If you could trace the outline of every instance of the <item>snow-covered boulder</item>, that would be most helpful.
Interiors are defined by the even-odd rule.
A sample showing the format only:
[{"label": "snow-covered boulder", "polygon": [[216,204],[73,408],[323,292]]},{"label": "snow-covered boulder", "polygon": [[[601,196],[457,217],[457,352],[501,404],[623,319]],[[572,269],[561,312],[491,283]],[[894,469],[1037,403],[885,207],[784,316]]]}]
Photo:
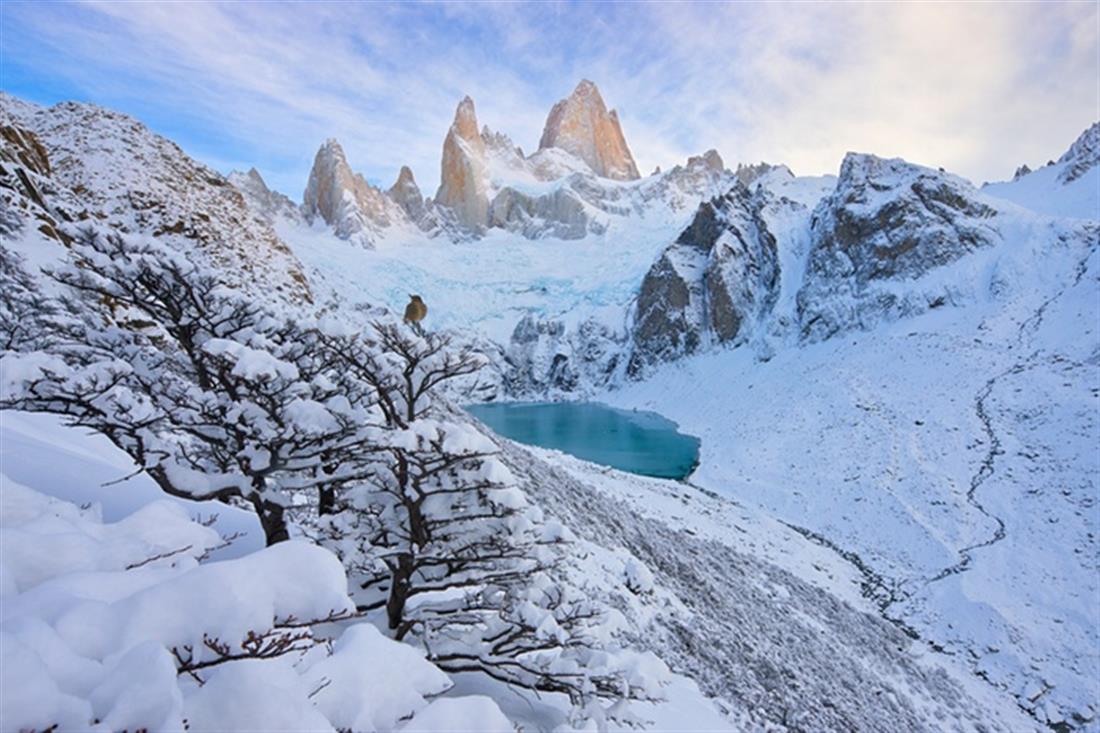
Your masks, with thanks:
[{"label": "snow-covered boulder", "polygon": [[260,730],[451,731],[458,720],[463,731],[505,731],[513,729],[494,701],[483,696],[455,696],[429,701],[452,688],[452,680],[415,648],[390,639],[369,623],[327,625],[331,639],[316,635],[309,621],[350,615],[354,611],[341,562],[328,551],[301,541],[284,542],[232,560],[206,561],[206,554],[224,541],[213,529],[193,521],[178,502],[162,498],[113,523],[104,524],[95,509],[84,509],[37,492],[0,474],[2,613],[0,617],[0,719],[5,730],[145,730],[250,731]]}]

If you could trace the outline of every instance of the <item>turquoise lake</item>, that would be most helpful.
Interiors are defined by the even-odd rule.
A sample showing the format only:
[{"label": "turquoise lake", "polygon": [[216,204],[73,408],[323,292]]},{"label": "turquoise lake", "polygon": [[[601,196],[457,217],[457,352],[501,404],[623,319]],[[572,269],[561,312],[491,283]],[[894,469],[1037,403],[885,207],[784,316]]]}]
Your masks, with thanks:
[{"label": "turquoise lake", "polygon": [[700,439],[677,432],[677,424],[656,413],[618,409],[598,403],[582,402],[555,403],[493,403],[469,405],[466,410],[501,435],[521,443],[559,450],[588,461],[647,476],[675,479],[685,479],[697,465]]}]

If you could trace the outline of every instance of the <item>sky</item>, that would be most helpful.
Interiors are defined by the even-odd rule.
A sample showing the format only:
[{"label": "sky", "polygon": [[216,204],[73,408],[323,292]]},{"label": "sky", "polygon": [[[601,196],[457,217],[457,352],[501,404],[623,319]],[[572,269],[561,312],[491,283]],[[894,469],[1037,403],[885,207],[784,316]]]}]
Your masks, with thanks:
[{"label": "sky", "polygon": [[479,122],[507,134],[528,153],[536,148],[548,110],[584,77],[595,81],[609,107],[617,108],[625,135],[643,174],[715,147],[730,166],[743,162],[785,163],[800,175],[835,174],[846,151],[868,152],[948,169],[976,181],[1008,179],[1019,164],[1039,165],[1059,156],[1085,128],[1100,118],[1100,2],[921,2],[543,3],[167,2],[27,2],[0,0],[0,89],[43,105],[72,99],[100,104],[133,115],[222,173],[255,166],[273,187],[300,200],[314,153],[326,138],[339,139],[353,168],[378,185],[391,185],[401,165],[409,165],[427,196],[438,186],[441,147],[458,101],[468,93],[475,101]]}]

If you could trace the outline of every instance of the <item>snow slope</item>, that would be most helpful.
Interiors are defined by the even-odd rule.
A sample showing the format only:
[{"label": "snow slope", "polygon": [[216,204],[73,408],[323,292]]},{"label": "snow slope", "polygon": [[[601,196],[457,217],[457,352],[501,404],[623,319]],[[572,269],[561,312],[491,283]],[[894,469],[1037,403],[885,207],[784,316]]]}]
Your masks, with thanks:
[{"label": "snow slope", "polygon": [[606,233],[581,240],[530,239],[493,229],[485,237],[458,245],[448,240],[413,234],[380,242],[371,252],[334,237],[326,227],[305,228],[283,221],[276,229],[311,272],[311,280],[351,303],[364,302],[382,305],[401,313],[411,294],[422,294],[429,309],[428,321],[433,329],[457,329],[477,332],[506,345],[523,314],[566,318],[571,325],[595,314],[622,329],[625,312],[654,257],[684,226],[693,212],[663,212],[639,219],[616,219]]},{"label": "snow slope", "polygon": [[[1099,170],[1080,141],[1057,163],[1013,182],[976,190],[960,179],[894,161],[878,161],[907,175],[920,175],[965,209],[977,211],[972,224],[989,233],[977,247],[964,249],[905,273],[876,281],[877,297],[894,303],[888,310],[865,314],[822,344],[801,342],[797,296],[808,279],[814,209],[836,184],[836,179],[797,179],[782,168],[769,169],[753,181],[781,203],[765,209],[765,221],[777,240],[780,274],[776,303],[747,349],[715,350],[664,367],[641,382],[616,382],[598,398],[619,406],[656,410],[702,439],[702,462],[691,482],[787,524],[840,554],[872,580],[866,589],[880,612],[918,634],[932,651],[954,658],[1008,706],[1011,699],[1041,724],[1097,730],[1100,670],[1098,514],[1100,321],[1097,190]],[[526,242],[504,235],[458,246],[402,242],[364,258],[335,258],[320,236],[303,251],[300,236],[282,231],[300,257],[333,289],[399,306],[411,291],[426,297],[433,328],[473,329],[503,344],[516,320],[529,311],[575,325],[592,316],[620,334],[631,328],[631,306],[646,267],[687,222],[665,221],[650,229],[642,218],[614,222],[606,235],[579,240]],[[567,338],[553,337],[539,358],[569,351]],[[812,584],[816,574],[803,566],[780,564]],[[589,485],[608,491],[615,482],[590,476]],[[688,521],[702,522],[706,511],[683,509]],[[844,598],[851,580],[828,587]],[[675,516],[662,511],[662,525],[675,524]],[[838,290],[837,314],[849,308]],[[594,385],[582,383],[577,393],[591,395]],[[643,502],[663,506],[651,493]],[[760,551],[772,563],[777,553]]]},{"label": "snow slope", "polygon": [[1100,604],[1097,485],[1100,474],[1100,336],[1097,305],[1100,251],[1095,237],[1062,242],[1053,236],[1035,253],[1018,241],[999,248],[987,266],[991,281],[1011,283],[964,309],[949,308],[825,342],[777,352],[769,362],[758,362],[748,350],[715,353],[666,367],[644,383],[626,385],[601,397],[612,404],[655,410],[679,422],[682,430],[702,438],[701,464],[691,481],[824,537],[884,577],[886,615],[904,621],[937,648],[966,661],[975,673],[1010,693],[1041,721],[1096,725],[1100,655]]},{"label": "snow slope", "polygon": [[[601,398],[613,404],[657,410],[703,440],[701,466],[686,486],[601,471],[563,456],[504,446],[528,493],[578,532],[583,540],[569,572],[621,613],[620,630],[695,680],[677,678],[667,707],[646,712],[656,727],[816,730],[1026,730],[1040,725],[1099,731],[1100,603],[1097,496],[1100,380],[1096,126],[1053,166],[977,193],[965,181],[897,161],[855,157],[892,174],[888,185],[870,175],[851,199],[866,223],[883,218],[867,250],[910,252],[912,230],[922,262],[873,280],[876,302],[856,319],[848,297],[866,295],[845,270],[813,272],[814,221],[838,180],[794,178],[785,168],[756,167],[748,185],[767,194],[762,219],[776,239],[779,275],[774,308],[757,316],[747,348],[704,351],[626,383],[610,365],[629,347],[635,296],[650,265],[692,220],[701,189],[673,185],[665,174],[633,183],[523,180],[499,173],[516,194],[549,195],[577,186],[601,206],[583,211],[601,224],[581,239],[537,238],[496,228],[478,240],[457,242],[397,227],[370,252],[290,217],[253,216],[225,180],[126,118],[75,104],[42,111],[4,96],[5,111],[63,154],[48,193],[60,212],[84,194],[112,223],[247,261],[253,283],[268,272],[289,291],[305,286],[297,268],[302,262],[313,299],[357,319],[379,303],[399,313],[412,292],[429,304],[427,326],[493,340],[500,373],[526,358],[546,372],[564,355],[597,365],[559,382],[530,381],[520,387],[566,384],[576,395],[616,386]],[[103,446],[45,419],[5,413],[0,417],[6,493],[17,497],[18,517],[63,516],[75,533],[103,539],[102,518],[120,525],[155,498],[140,476],[104,486],[132,471]],[[240,694],[302,702],[306,671],[270,668],[227,672],[208,692],[177,688],[162,720],[190,709],[221,711],[208,725],[229,725],[227,698]],[[33,679],[58,697],[66,715],[108,711],[119,689],[89,697],[104,668],[134,649],[103,643],[71,664],[96,671],[76,687],[48,672]],[[563,704],[524,697],[463,677],[453,689],[494,698],[512,720],[543,729],[566,723]],[[805,343],[798,327],[805,284],[821,273],[840,276],[820,306],[842,317],[821,343]],[[249,533],[214,559],[263,565],[250,516],[220,508],[215,530]],[[109,552],[89,551],[86,558],[123,585],[135,545],[127,529]],[[442,699],[422,707],[427,720],[502,722],[481,699],[456,712]],[[63,251],[28,224],[17,228],[15,246],[38,264]],[[37,593],[34,562],[4,570],[4,593]],[[946,252],[936,248],[972,218],[991,235]],[[38,217],[31,195],[5,168],[3,193]],[[336,643],[334,658],[361,659],[373,642],[366,637]],[[219,248],[231,223],[244,222],[245,251]],[[101,509],[58,508],[36,492],[100,503]],[[889,207],[913,199],[908,192],[947,194],[923,209]],[[318,713],[345,729],[362,711],[337,708]],[[161,647],[132,661],[135,669],[162,667],[167,646]],[[161,504],[183,531],[200,533],[171,502]],[[197,569],[182,557],[150,570],[180,572]],[[146,177],[136,160],[157,163],[167,179]],[[6,668],[37,668],[33,648]],[[71,554],[56,572],[88,570]],[[29,604],[19,623],[45,622]],[[213,205],[224,214],[211,223],[198,215]],[[724,706],[721,719],[694,683]],[[105,620],[103,640],[120,638]],[[308,703],[287,713],[313,715]],[[315,556],[317,573],[332,563]],[[930,183],[918,192],[909,177]]]},{"label": "snow slope", "polygon": [[986,193],[1019,204],[1037,212],[1058,216],[1100,220],[1100,121],[1082,133],[1069,149],[1057,160],[1008,182],[987,184],[982,188]]},{"label": "snow slope", "polygon": [[[755,509],[687,484],[626,474],[551,452],[505,444],[507,459],[531,496],[593,545],[605,548],[621,547],[652,571],[652,589],[636,594],[650,600],[622,608],[640,632],[634,643],[655,652],[723,703],[739,730],[846,731],[1036,731],[1036,725],[995,690],[966,673],[956,660],[922,651],[902,629],[880,618],[864,593],[873,596],[877,580],[835,553]],[[598,581],[588,591],[600,594]]]}]

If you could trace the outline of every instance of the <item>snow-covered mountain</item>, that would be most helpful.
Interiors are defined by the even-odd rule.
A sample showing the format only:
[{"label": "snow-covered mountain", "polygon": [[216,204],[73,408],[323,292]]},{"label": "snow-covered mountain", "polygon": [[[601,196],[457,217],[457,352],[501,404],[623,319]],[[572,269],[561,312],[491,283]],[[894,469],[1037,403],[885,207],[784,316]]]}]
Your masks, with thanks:
[{"label": "snow-covered mountain", "polygon": [[[491,363],[457,399],[595,397],[623,407],[656,409],[702,439],[700,465],[688,483],[640,478],[498,439],[505,461],[525,494],[580,537],[565,570],[590,595],[618,611],[618,636],[662,658],[674,671],[667,702],[637,709],[663,730],[728,727],[744,730],[1097,730],[1100,650],[1097,572],[1100,333],[1100,124],[1092,126],[1052,165],[980,188],[947,171],[850,152],[834,176],[798,177],[783,165],[726,165],[716,150],[641,178],[619,121],[588,81],[551,110],[538,151],[526,156],[508,136],[479,125],[473,100],[462,99],[443,143],[440,188],[426,199],[406,166],[387,191],[367,183],[332,139],[318,151],[301,206],[267,187],[257,170],[222,177],[127,116],[71,102],[46,109],[0,96],[0,238],[35,266],[62,258],[72,225],[87,220],[208,256],[228,281],[274,301],[323,303],[325,316],[355,325],[401,311],[410,293],[421,293],[430,308],[425,326],[476,347]],[[19,532],[36,533],[34,518],[53,510],[83,534],[102,535],[94,517],[40,498],[53,485],[4,448]],[[562,701],[515,697],[459,675],[449,695],[491,694],[490,712],[538,729],[565,722]],[[22,416],[4,427],[6,445],[33,446],[37,456],[52,442],[75,440],[57,425],[37,428]],[[443,684],[411,694],[410,725],[420,723]],[[109,573],[165,547],[150,543],[102,566]],[[334,605],[347,601],[329,583],[322,590]],[[204,534],[174,517],[180,533]]]},{"label": "snow-covered mountain", "polygon": [[502,230],[529,239],[579,239],[604,233],[616,218],[635,217],[658,207],[676,210],[697,205],[701,199],[720,191],[731,176],[714,150],[683,165],[641,181],[614,109],[609,113],[595,84],[583,80],[571,95],[554,106],[547,119],[539,149],[528,157],[507,135],[479,125],[474,100],[467,96],[459,103],[442,147],[439,187],[432,198],[423,199],[412,170],[403,166],[393,187],[386,191],[373,187],[351,169],[337,140],[328,140],[317,153],[303,203],[306,219],[319,219],[330,225],[338,236],[371,247],[384,240],[401,238],[407,229],[421,229],[429,237],[460,241],[485,237],[492,230]]},{"label": "snow-covered mountain", "polygon": [[63,240],[55,225],[58,221],[75,222],[92,220],[127,232],[144,233],[182,248],[197,247],[223,266],[229,280],[295,300],[309,300],[312,294],[300,262],[259,211],[249,207],[240,191],[220,174],[187,156],[175,143],[157,135],[133,118],[89,104],[63,103],[44,109],[0,92],[0,123],[6,131],[4,142],[5,158],[3,192],[7,218],[14,218],[21,237],[54,241]]},{"label": "snow-covered mountain", "polygon": [[1097,210],[1098,187],[1100,183],[1100,175],[1097,171],[1098,149],[1100,145],[1100,123],[1096,123],[1082,133],[1079,137],[1059,159],[1033,171],[1029,169],[1024,174],[1015,176],[1011,181],[985,184],[982,190],[991,195],[1011,201],[1032,210],[1055,216],[1096,219],[1099,214]]}]

